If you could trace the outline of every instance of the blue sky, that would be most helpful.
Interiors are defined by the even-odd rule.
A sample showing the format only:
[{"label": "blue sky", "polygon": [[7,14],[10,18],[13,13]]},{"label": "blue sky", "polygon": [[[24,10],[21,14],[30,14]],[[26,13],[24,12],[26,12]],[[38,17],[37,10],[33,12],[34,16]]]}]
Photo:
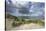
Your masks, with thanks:
[{"label": "blue sky", "polygon": [[[45,5],[44,7],[45,3],[41,2],[31,2],[27,1],[29,2],[24,1],[20,2],[10,1],[6,1],[7,3],[6,8],[7,6],[6,11],[10,13],[9,14],[13,15],[14,16],[40,16],[44,15],[44,13],[45,9],[44,11]],[[23,8],[24,6],[24,10]],[[10,6],[10,7],[9,8],[9,6]],[[20,11],[22,12],[19,12]]]}]

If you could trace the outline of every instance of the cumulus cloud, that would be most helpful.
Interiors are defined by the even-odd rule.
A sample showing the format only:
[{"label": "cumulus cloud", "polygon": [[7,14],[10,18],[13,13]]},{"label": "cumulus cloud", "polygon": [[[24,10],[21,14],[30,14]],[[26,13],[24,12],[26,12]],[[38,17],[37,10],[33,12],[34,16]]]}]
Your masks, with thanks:
[{"label": "cumulus cloud", "polygon": [[[10,12],[11,15],[18,16],[36,16],[43,15],[44,14],[44,10],[45,6],[44,7],[45,3],[39,2],[34,2],[36,3],[32,2],[34,3],[27,1],[29,2],[23,1],[13,1],[15,0],[7,1],[9,0],[5,1],[8,3],[9,1],[10,4],[7,4],[6,7],[7,10],[5,11],[9,10],[7,11]],[[12,3],[10,3],[10,2],[11,2]]]}]

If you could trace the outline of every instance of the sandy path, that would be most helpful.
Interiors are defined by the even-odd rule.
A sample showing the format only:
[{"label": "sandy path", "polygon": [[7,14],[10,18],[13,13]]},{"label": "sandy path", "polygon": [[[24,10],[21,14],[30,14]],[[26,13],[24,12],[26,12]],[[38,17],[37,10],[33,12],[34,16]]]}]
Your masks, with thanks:
[{"label": "sandy path", "polygon": [[44,26],[40,26],[36,24],[32,23],[28,24],[26,24],[19,26],[15,28],[12,29],[16,30],[14,29],[19,30],[23,30],[32,29],[36,29],[34,28],[38,29],[36,28],[42,28]]}]

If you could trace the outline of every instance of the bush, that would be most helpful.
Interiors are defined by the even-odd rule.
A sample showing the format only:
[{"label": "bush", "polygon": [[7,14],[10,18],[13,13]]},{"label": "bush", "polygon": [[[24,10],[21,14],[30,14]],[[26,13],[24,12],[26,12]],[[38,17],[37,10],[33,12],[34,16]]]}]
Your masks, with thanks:
[{"label": "bush", "polygon": [[15,22],[13,22],[12,25],[14,28],[16,26]]},{"label": "bush", "polygon": [[23,22],[26,20],[22,19]]},{"label": "bush", "polygon": [[14,27],[18,26],[22,24],[22,22],[15,22],[15,20],[12,24],[13,28]]}]

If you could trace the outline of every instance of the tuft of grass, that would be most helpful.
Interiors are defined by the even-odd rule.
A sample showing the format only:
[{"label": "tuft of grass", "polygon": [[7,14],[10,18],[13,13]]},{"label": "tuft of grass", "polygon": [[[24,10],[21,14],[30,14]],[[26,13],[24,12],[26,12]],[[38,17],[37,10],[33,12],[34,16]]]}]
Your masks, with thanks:
[{"label": "tuft of grass", "polygon": [[46,24],[41,20],[37,20],[39,19],[35,20],[30,20],[26,21],[26,20],[22,18],[22,19],[17,18],[12,24],[13,27],[19,26],[23,24],[26,24],[33,23],[44,26]]},{"label": "tuft of grass", "polygon": [[21,22],[20,22],[16,21],[18,22],[13,22],[12,25],[14,27],[19,26],[23,23]]}]

